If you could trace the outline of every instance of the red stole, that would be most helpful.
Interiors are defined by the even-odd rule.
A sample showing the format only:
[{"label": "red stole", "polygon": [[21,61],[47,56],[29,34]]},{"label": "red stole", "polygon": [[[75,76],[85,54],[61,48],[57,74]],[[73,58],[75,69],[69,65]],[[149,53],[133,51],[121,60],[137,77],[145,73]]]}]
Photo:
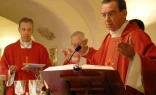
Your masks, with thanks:
[{"label": "red stole", "polygon": [[106,59],[104,63],[104,65],[108,66],[112,66],[113,68],[117,70],[118,66],[118,61],[119,53],[116,49],[117,43],[121,41],[121,37],[116,37],[118,38],[111,38],[109,43],[108,48],[106,55]]}]

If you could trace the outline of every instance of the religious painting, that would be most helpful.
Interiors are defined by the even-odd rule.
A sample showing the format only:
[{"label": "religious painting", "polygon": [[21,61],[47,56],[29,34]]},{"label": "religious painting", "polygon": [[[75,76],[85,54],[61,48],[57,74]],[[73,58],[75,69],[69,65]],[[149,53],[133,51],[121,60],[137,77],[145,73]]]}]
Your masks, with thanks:
[{"label": "religious painting", "polygon": [[56,66],[57,64],[57,46],[52,46],[50,49],[50,54],[49,52],[50,56],[50,59],[53,64],[51,65]]}]

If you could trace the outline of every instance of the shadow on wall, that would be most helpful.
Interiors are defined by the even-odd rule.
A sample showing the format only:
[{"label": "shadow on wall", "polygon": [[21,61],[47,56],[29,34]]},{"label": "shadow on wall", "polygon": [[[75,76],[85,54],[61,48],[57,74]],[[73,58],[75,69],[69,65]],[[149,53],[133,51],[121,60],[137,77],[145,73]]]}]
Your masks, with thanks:
[{"label": "shadow on wall", "polygon": [[147,26],[145,26],[145,32],[147,32],[151,38],[154,43],[156,44],[156,36],[155,38],[156,34],[156,22],[155,22],[153,23],[152,23]]}]

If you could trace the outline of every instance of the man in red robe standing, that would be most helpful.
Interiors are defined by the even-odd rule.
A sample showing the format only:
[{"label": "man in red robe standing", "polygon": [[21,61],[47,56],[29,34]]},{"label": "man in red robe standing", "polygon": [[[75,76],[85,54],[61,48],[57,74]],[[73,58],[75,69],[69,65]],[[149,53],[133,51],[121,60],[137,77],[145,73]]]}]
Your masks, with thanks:
[{"label": "man in red robe standing", "polygon": [[[126,20],[127,13],[126,4],[125,0],[103,0],[102,3],[102,13],[106,28],[110,30],[110,32],[106,37],[103,42],[101,46],[93,56],[90,64],[111,66],[118,71],[122,81],[125,86],[126,91],[128,95],[156,95],[156,47],[147,34],[140,29],[136,23],[128,23],[130,22]],[[74,56],[75,62],[80,62],[81,64],[81,60],[87,60],[81,57]]]},{"label": "man in red robe standing", "polygon": [[33,22],[33,20],[29,18],[24,17],[26,18],[22,18],[19,23],[19,27],[18,29],[21,36],[20,40],[19,40],[16,42],[7,46],[4,50],[4,52],[1,60],[0,67],[2,71],[1,73],[6,74],[7,78],[7,87],[8,85],[7,91],[7,95],[15,95],[14,91],[13,82],[15,80],[26,80],[26,91],[24,92],[28,92],[28,80],[34,80],[39,78],[39,74],[40,69],[33,67],[31,67],[26,70],[21,70],[21,68],[25,66],[27,64],[35,63],[39,64],[43,64],[47,65],[42,69],[44,69],[52,65],[50,61],[48,53],[45,47],[42,45],[33,41],[32,41],[31,37],[33,32],[34,27]]},{"label": "man in red robe standing", "polygon": [[73,49],[70,48],[67,49],[69,50],[63,50],[62,52],[64,55],[66,59],[64,63],[64,65],[69,64],[75,64],[71,62],[68,62],[68,61],[71,56],[71,55],[74,51],[73,48],[74,50],[78,45],[81,45],[81,49],[80,50],[76,52],[78,56],[80,56],[87,59],[87,61],[91,61],[93,55],[95,54],[96,50],[92,47],[88,47],[87,42],[88,44],[88,39],[85,38],[85,34],[84,33],[80,31],[78,31],[74,32],[71,36],[71,47],[72,45]]}]

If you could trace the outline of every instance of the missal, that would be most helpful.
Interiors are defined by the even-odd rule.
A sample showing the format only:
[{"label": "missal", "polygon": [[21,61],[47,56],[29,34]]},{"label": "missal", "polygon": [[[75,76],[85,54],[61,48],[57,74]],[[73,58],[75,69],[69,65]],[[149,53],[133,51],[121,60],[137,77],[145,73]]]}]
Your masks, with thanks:
[{"label": "missal", "polygon": [[[48,67],[48,68],[43,71],[52,71],[65,70],[71,70],[76,66],[79,66],[77,64],[69,64],[69,65],[55,66]],[[79,65],[80,68],[83,69],[95,69],[108,70],[114,70],[114,68],[110,66],[106,66],[94,65],[90,65],[84,64],[86,65]]]},{"label": "missal", "polygon": [[20,69],[25,70],[26,70],[30,67],[42,68],[46,65],[45,64],[41,64],[33,63],[29,63]]}]

